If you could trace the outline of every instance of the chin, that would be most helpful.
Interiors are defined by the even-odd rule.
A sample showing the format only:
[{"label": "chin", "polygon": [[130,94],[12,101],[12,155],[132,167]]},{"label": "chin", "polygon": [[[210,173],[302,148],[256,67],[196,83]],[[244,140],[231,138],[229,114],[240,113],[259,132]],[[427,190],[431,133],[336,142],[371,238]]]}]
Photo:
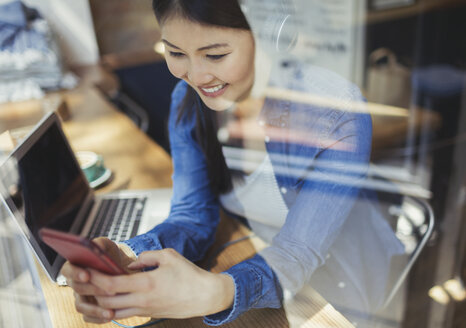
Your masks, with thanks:
[{"label": "chin", "polygon": [[201,98],[205,105],[212,110],[217,111],[224,111],[230,108],[234,105],[235,102],[231,100],[221,99],[207,99],[203,97]]}]

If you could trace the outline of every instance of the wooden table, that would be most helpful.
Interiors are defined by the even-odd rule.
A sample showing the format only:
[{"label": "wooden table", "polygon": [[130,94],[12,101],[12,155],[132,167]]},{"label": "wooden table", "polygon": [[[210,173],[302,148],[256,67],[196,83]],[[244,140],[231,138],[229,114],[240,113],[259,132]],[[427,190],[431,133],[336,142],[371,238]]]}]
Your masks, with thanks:
[{"label": "wooden table", "polygon": [[[137,189],[171,187],[172,168],[169,156],[143,133],[124,115],[114,109],[90,83],[83,82],[83,86],[74,91],[61,95],[68,105],[72,118],[64,123],[64,130],[70,141],[74,150],[89,150],[102,154],[106,164],[114,173],[113,181],[97,192],[106,192],[121,189]],[[302,300],[287,308],[287,314],[283,309],[266,309],[252,310],[225,327],[352,327],[350,323],[318,294],[310,289],[304,302]],[[118,327],[114,324],[98,325],[85,323],[75,310],[72,290],[67,287],[60,287],[50,281],[40,267],[41,283],[53,325],[58,328],[85,327]],[[0,106],[0,132],[6,128],[13,128],[21,125],[34,123],[44,113],[39,101],[33,101]],[[229,247],[216,256],[212,268],[212,272],[220,272],[243,260],[253,256],[263,245],[259,240],[251,238]],[[225,242],[237,239],[250,233],[247,228],[233,220],[223,216],[218,230],[215,244],[210,250],[208,256],[214,254]],[[185,320],[167,320],[153,327],[206,327],[201,317]],[[119,321],[130,326],[147,322],[148,318],[131,318]],[[199,263],[201,267],[207,263]]]}]

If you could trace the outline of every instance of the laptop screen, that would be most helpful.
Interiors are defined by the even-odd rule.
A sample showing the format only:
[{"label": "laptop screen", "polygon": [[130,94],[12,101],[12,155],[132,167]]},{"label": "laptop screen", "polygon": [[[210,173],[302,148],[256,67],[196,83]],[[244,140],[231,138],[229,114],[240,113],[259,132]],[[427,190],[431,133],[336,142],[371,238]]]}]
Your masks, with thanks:
[{"label": "laptop screen", "polygon": [[33,248],[37,243],[47,261],[52,266],[57,256],[56,252],[43,243],[37,233],[43,226],[63,231],[71,231],[75,219],[89,192],[89,187],[60,128],[58,118],[45,120],[50,124],[42,124],[18,147],[2,166],[0,170],[1,188],[2,195],[10,209],[18,220],[28,238],[33,240]]}]

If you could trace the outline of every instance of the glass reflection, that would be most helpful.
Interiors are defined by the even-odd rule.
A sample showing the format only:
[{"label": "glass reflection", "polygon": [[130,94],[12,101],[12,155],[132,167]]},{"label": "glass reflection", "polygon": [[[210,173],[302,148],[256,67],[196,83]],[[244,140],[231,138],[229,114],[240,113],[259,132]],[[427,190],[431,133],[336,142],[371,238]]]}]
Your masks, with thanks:
[{"label": "glass reflection", "polygon": [[295,57],[287,60],[280,59],[271,73],[264,97],[239,104],[220,115],[219,139],[224,142],[223,151],[228,166],[237,171],[233,179],[233,191],[220,196],[221,203],[228,212],[245,218],[253,231],[269,245],[260,253],[278,276],[285,295],[294,295],[285,301],[288,311],[306,321],[306,311],[296,313],[296,299],[309,296],[310,290],[315,289],[332,305],[358,326],[371,326],[371,317],[384,306],[397,278],[407,263],[404,246],[395,235],[397,220],[390,218],[389,207],[401,206],[402,195],[396,194],[397,202],[391,203],[390,197],[379,198],[384,189],[395,190],[388,182],[380,179],[374,185],[367,177],[371,145],[372,125],[365,100],[356,86],[332,71],[301,61]]},{"label": "glass reflection", "polygon": [[[135,3],[128,0],[115,2],[90,0],[85,22],[92,12],[94,31],[89,32],[89,25],[75,19],[70,9],[80,7],[63,0],[58,10],[69,24],[77,37],[61,40],[67,65],[81,56],[69,44],[87,45],[89,50],[100,48],[101,63],[120,81],[117,90],[107,90],[99,85],[103,95],[135,121],[154,140],[171,153],[175,164],[175,189],[174,210],[166,224],[185,221],[178,210],[190,202],[188,197],[201,192],[184,193],[189,186],[205,186],[207,179],[216,180],[220,175],[197,176],[190,180],[176,181],[195,165],[190,152],[201,147],[207,160],[212,158],[205,145],[216,144],[224,159],[215,156],[214,168],[226,168],[231,176],[232,189],[219,194],[215,201],[232,217],[246,224],[265,245],[258,254],[276,277],[267,277],[275,298],[271,302],[255,303],[247,308],[275,306],[283,301],[290,326],[304,326],[311,318],[310,305],[318,299],[316,292],[358,327],[423,327],[438,321],[445,327],[461,315],[464,304],[458,294],[465,276],[464,232],[465,170],[466,159],[464,155],[466,42],[464,38],[466,7],[463,1],[394,1],[242,0],[238,3],[254,38],[254,83],[248,99],[230,99],[226,111],[211,111],[217,105],[196,92],[196,83],[176,84],[170,54],[174,49],[161,42],[169,68],[152,51],[155,42],[164,39],[184,48],[163,33],[163,21],[157,27],[148,1]],[[187,105],[192,125],[209,125],[209,133],[204,141],[180,119],[169,121],[170,102]],[[183,151],[168,145],[167,122],[171,122],[171,138],[191,136],[194,142]],[[56,14],[49,6],[55,1],[32,1],[53,21]],[[209,17],[223,27],[228,23],[213,15]],[[163,247],[173,246],[172,240],[161,238]],[[91,55],[80,63],[98,62]],[[198,220],[199,212],[185,214]],[[70,33],[64,28],[57,34],[64,36]],[[186,134],[175,134],[184,127]],[[197,84],[209,87],[209,81]],[[208,244],[199,243],[200,250]]]},{"label": "glass reflection", "polygon": [[87,188],[85,179],[75,164],[63,139],[57,126],[53,126],[45,133],[34,144],[22,152],[17,152],[6,160],[0,167],[0,193],[11,208],[27,239],[34,239],[29,234],[33,234],[40,245],[49,263],[53,263],[58,254],[39,239],[39,231],[43,226],[63,231],[71,231],[73,223],[86,195]]}]

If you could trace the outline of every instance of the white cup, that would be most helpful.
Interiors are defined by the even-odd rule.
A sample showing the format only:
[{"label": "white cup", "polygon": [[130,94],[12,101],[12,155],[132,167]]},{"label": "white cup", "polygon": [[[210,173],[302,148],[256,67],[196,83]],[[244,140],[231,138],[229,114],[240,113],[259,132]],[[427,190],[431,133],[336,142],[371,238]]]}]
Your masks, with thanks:
[{"label": "white cup", "polygon": [[76,156],[81,168],[85,175],[88,181],[91,182],[99,178],[106,170],[104,165],[102,156],[90,151],[80,151],[76,152]]}]

